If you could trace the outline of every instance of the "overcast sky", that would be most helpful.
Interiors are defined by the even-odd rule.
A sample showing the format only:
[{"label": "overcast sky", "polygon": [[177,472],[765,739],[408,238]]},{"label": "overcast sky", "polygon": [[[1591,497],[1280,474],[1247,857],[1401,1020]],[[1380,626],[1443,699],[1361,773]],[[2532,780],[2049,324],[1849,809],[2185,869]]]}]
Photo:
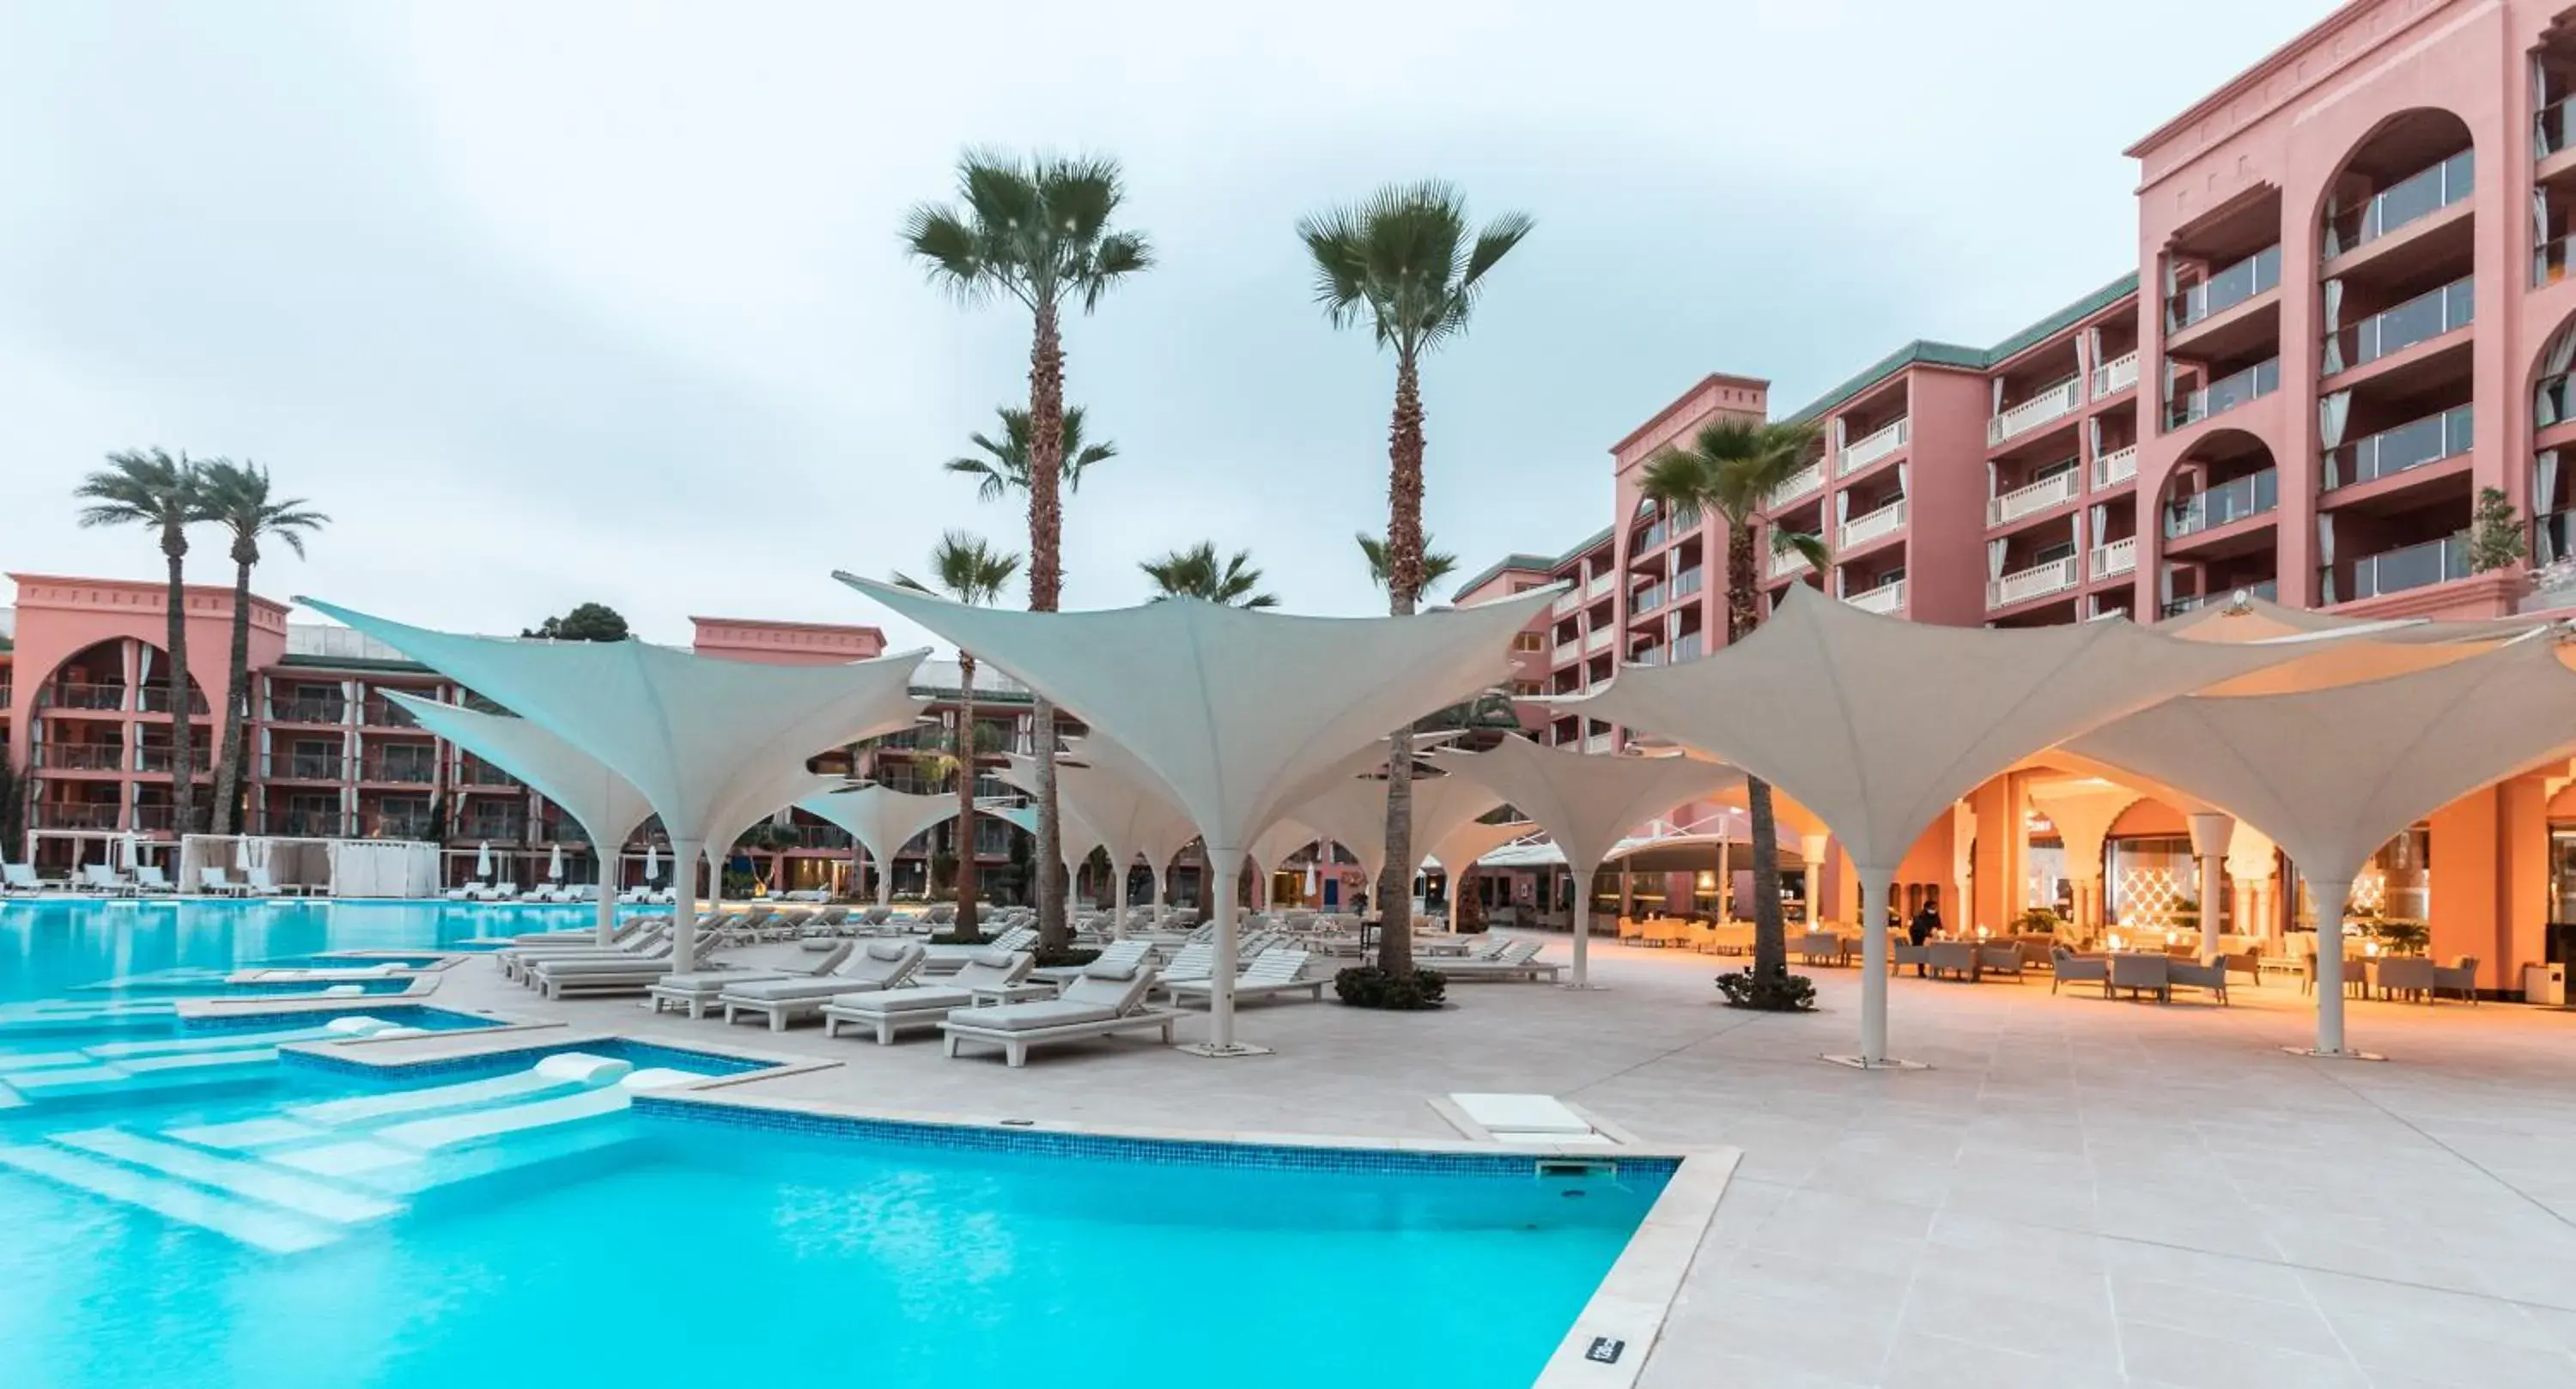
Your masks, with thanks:
[{"label": "overcast sky", "polygon": [[[950,196],[955,156],[973,143],[1114,153],[1131,181],[1123,223],[1151,235],[1160,264],[1069,328],[1069,395],[1121,449],[1067,509],[1068,607],[1119,606],[1143,597],[1136,560],[1203,539],[1248,549],[1293,610],[1361,613],[1376,603],[1350,535],[1383,527],[1390,362],[1314,310],[1295,219],[1397,179],[1449,178],[1480,215],[1523,209],[1538,228],[1495,274],[1473,331],[1428,368],[1429,528],[1471,570],[1512,549],[1555,552],[1608,521],[1608,446],[1712,369],[1768,377],[1784,412],[1916,336],[1987,344],[2134,264],[2131,141],[2331,10],[2327,0],[2167,0],[2155,14],[2068,0],[1712,0],[1632,7],[1311,0],[1297,8],[987,2],[966,8],[829,3],[0,4],[0,568],[155,578],[148,537],[75,530],[69,491],[105,451],[144,444],[255,459],[336,518],[306,563],[274,556],[258,581],[430,625],[510,632],[583,599],[611,603],[653,639],[685,639],[688,614],[882,622],[882,612],[826,575],[916,567],[944,526],[1024,544],[1024,517],[936,467],[1026,391],[1026,315],[1000,307],[964,311],[927,286],[896,242],[908,206]],[[194,573],[229,577],[211,531]]]}]

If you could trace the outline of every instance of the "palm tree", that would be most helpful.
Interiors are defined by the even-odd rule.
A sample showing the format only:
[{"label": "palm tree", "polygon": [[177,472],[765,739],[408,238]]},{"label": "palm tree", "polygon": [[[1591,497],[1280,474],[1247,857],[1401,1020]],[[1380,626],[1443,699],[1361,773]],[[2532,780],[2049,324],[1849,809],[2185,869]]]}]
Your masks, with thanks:
[{"label": "palm tree", "polygon": [[[1152,265],[1151,247],[1142,235],[1109,226],[1125,195],[1120,166],[1109,158],[1042,156],[1026,160],[999,152],[970,150],[958,161],[959,204],[917,206],[901,233],[907,250],[926,265],[931,279],[968,303],[1008,297],[1032,313],[1028,418],[1029,609],[1056,611],[1061,591],[1061,483],[1067,480],[1062,312],[1071,303],[1088,312],[1118,283]],[[1033,704],[1039,833],[1041,950],[1053,953],[1068,946],[1055,758],[1056,720],[1052,704],[1041,698]]]},{"label": "palm tree", "polygon": [[1157,560],[1139,563],[1139,568],[1153,580],[1158,590],[1156,601],[1173,597],[1191,597],[1214,603],[1251,609],[1277,607],[1279,599],[1273,594],[1259,590],[1263,572],[1250,566],[1250,551],[1239,551],[1221,564],[1213,543],[1204,541],[1188,550],[1174,550]]},{"label": "palm tree", "polygon": [[[1761,581],[1757,571],[1757,518],[1775,491],[1809,464],[1818,437],[1815,425],[1805,422],[1767,423],[1724,417],[1701,427],[1687,447],[1668,447],[1650,459],[1641,476],[1641,494],[1670,512],[1694,511],[1720,519],[1726,531],[1726,633],[1729,644],[1744,639],[1760,622]],[[1779,903],[1777,850],[1772,788],[1760,778],[1748,778],[1748,812],[1752,837],[1756,926],[1753,972],[1757,984],[1787,977],[1786,945]],[[1803,553],[1818,574],[1827,572],[1829,560],[1819,536],[1771,527],[1771,551]]]},{"label": "palm tree", "polygon": [[194,736],[187,664],[184,567],[188,546],[186,527],[207,518],[202,465],[181,453],[175,456],[157,448],[107,454],[108,469],[88,474],[74,495],[87,503],[77,517],[82,528],[128,524],[156,529],[167,569],[167,651],[166,690],[172,722],[172,797],[174,833],[184,835],[194,827]]},{"label": "palm tree", "polygon": [[[976,731],[974,696],[975,656],[960,648],[960,689],[950,752],[959,802],[956,881],[958,894],[957,935],[977,938],[975,860],[973,849]],[[958,603],[976,606],[993,604],[1021,567],[1020,555],[995,550],[981,538],[951,529],[933,550],[931,571],[936,588]],[[894,582],[927,593],[932,587],[897,572]]]},{"label": "palm tree", "polygon": [[[1391,614],[1411,615],[1428,581],[1422,520],[1424,435],[1419,373],[1421,356],[1466,330],[1485,277],[1532,230],[1531,218],[1507,213],[1470,236],[1465,200],[1448,184],[1426,182],[1383,189],[1364,204],[1307,217],[1297,227],[1316,270],[1316,298],[1335,327],[1367,324],[1379,346],[1395,353],[1396,377],[1390,444],[1389,522],[1385,542]],[[1411,973],[1411,738],[1407,730],[1392,736],[1389,758],[1387,868],[1374,896],[1383,906],[1380,967],[1391,973]]]},{"label": "palm tree", "polygon": [[[996,410],[1004,428],[999,442],[979,432],[969,436],[982,455],[951,458],[944,466],[948,471],[977,477],[979,501],[999,501],[1011,492],[1029,493],[1032,474],[1029,466],[1030,412],[1003,405]],[[1082,475],[1089,467],[1118,455],[1114,442],[1084,443],[1085,408],[1073,406],[1065,408],[1061,429],[1062,480],[1067,491],[1078,491]]]},{"label": "palm tree", "polygon": [[248,695],[248,654],[252,572],[261,559],[259,542],[263,535],[276,538],[302,559],[307,535],[330,521],[300,498],[273,498],[268,471],[255,463],[215,460],[203,465],[206,515],[231,532],[230,555],[236,566],[226,701],[215,770],[211,831],[218,837],[232,832],[238,787],[243,777],[245,753],[242,719]]},{"label": "palm tree", "polygon": [[[1421,557],[1421,588],[1431,588],[1456,571],[1458,561],[1456,555],[1431,549],[1432,539],[1426,531],[1423,537],[1423,553]],[[1368,564],[1372,582],[1383,589],[1389,583],[1390,559],[1385,540],[1361,531],[1355,538]]]}]

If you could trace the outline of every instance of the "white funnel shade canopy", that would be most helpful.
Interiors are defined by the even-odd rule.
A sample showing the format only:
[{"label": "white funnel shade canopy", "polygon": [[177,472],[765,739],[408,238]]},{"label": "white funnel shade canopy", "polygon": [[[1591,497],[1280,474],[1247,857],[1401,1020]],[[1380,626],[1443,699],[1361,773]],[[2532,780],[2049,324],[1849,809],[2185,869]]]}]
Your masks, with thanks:
[{"label": "white funnel shade canopy", "polygon": [[[378,639],[533,721],[615,771],[647,797],[675,841],[725,841],[723,821],[780,785],[782,775],[817,753],[910,726],[921,708],[907,686],[923,652],[837,665],[769,665],[710,658],[636,641],[560,642],[465,636],[422,629],[306,598],[298,601]],[[804,793],[781,794],[754,815],[771,813]]]},{"label": "white funnel shade canopy", "polygon": [[[1107,850],[1123,885],[1126,872],[1140,851],[1152,860],[1158,884],[1173,857],[1196,836],[1196,830],[1143,769],[1105,739],[1092,735],[1077,742],[1065,755],[1083,759],[1089,766],[1059,760],[1057,779],[1058,806],[1068,833],[1076,820]],[[1037,785],[1037,767],[1033,758],[1013,753],[1003,780],[1033,792]]]},{"label": "white funnel shade canopy", "polygon": [[1527,822],[1491,824],[1476,819],[1450,829],[1450,833],[1429,844],[1429,855],[1435,858],[1454,883],[1487,854],[1511,841],[1533,833],[1537,827]]},{"label": "white funnel shade canopy", "polygon": [[1721,757],[1788,791],[1831,828],[1857,866],[1884,872],[1899,863],[1929,823],[1964,794],[2029,754],[2146,705],[2294,658],[2315,648],[2177,641],[2117,620],[2011,630],[1948,627],[1877,616],[1795,585],[1767,623],[1703,660],[1665,667],[1628,667],[1599,695],[1558,706],[1647,730]]},{"label": "white funnel shade canopy", "polygon": [[2302,635],[2327,634],[2367,635],[2373,641],[2408,644],[2506,638],[2537,625],[2526,619],[2507,618],[2481,621],[2438,621],[2360,618],[2286,607],[2270,600],[2250,595],[2241,603],[2210,603],[2159,623],[2153,629],[2160,634],[2188,640],[2238,644]]},{"label": "white funnel shade canopy", "polygon": [[[1296,813],[1300,821],[1351,849],[1361,860],[1373,882],[1385,866],[1386,781],[1372,777],[1348,778],[1303,803]],[[1432,846],[1501,804],[1502,798],[1482,783],[1458,774],[1417,775],[1411,783],[1411,847],[1418,867],[1421,858],[1433,854]]]},{"label": "white funnel shade canopy", "polygon": [[[1105,848],[1105,843],[1080,817],[1059,804],[1061,838],[1066,869],[1077,869],[1088,860],[1093,850]],[[981,807],[982,812],[1007,821],[1034,838],[1038,834],[1039,816],[1035,805]]]},{"label": "white funnel shade canopy", "polygon": [[1247,849],[1246,857],[1265,871],[1277,871],[1289,857],[1320,838],[1316,830],[1295,819],[1279,819],[1272,822]]},{"label": "white funnel shade canopy", "polygon": [[963,606],[883,583],[842,575],[843,581],[1018,678],[1134,755],[1190,817],[1213,848],[1240,853],[1303,783],[1338,759],[1414,720],[1507,679],[1510,638],[1555,596],[1547,588],[1470,609],[1441,610],[1412,617],[1348,619],[1279,615],[1182,598],[1103,612],[1049,614]]},{"label": "white funnel shade canopy", "polygon": [[852,834],[882,869],[914,838],[957,814],[957,799],[952,795],[915,795],[872,784],[844,790],[832,790],[798,799],[794,804]]},{"label": "white funnel shade canopy", "polygon": [[410,714],[421,727],[469,751],[534,788],[578,822],[606,862],[653,811],[648,801],[633,785],[594,758],[528,719],[476,711],[387,690],[385,696]]},{"label": "white funnel shade canopy", "polygon": [[755,825],[804,800],[820,796],[845,783],[840,776],[808,772],[801,764],[779,769],[765,779],[745,785],[731,803],[716,812],[710,823],[714,830],[706,844],[710,857],[719,859],[729,852],[734,842]]},{"label": "white funnel shade canopy", "polygon": [[1515,735],[1481,754],[1442,749],[1431,759],[1454,776],[1480,785],[1544,829],[1579,875],[1595,870],[1628,831],[1684,802],[1709,798],[1741,784],[1744,774],[1732,767],[1683,756],[1656,757],[1591,755],[1543,747]]}]

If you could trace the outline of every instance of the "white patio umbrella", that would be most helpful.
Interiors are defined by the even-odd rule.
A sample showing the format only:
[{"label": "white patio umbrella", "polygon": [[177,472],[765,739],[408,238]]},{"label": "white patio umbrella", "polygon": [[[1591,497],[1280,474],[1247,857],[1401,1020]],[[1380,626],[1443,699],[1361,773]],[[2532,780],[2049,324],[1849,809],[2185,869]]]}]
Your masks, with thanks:
[{"label": "white patio umbrella", "polygon": [[[529,719],[482,712],[390,691],[386,696],[409,714],[421,727],[467,750],[529,785],[571,817],[602,856],[603,878],[595,921],[602,945],[613,937],[616,913],[615,893],[605,876],[617,850],[651,811],[646,799],[632,784],[587,753]],[[476,875],[488,882],[491,871],[488,841],[478,847]],[[550,860],[550,878],[561,881],[561,849],[556,845]]]},{"label": "white patio umbrella", "polygon": [[1449,772],[1483,786],[1545,829],[1563,852],[1575,882],[1572,987],[1588,988],[1587,963],[1592,876],[1628,830],[1685,802],[1704,799],[1741,784],[1744,775],[1733,767],[1684,756],[1653,757],[1593,755],[1543,747],[1514,735],[1485,753],[1440,750],[1432,759]]},{"label": "white patio umbrella", "polygon": [[955,795],[904,793],[874,783],[860,786],[830,790],[800,799],[796,805],[846,830],[863,846],[878,868],[877,905],[890,906],[892,887],[892,858],[916,837],[957,814]]},{"label": "white patio umbrella", "polygon": [[[711,658],[639,642],[559,642],[472,637],[422,629],[306,598],[300,601],[386,643],[545,728],[627,779],[655,808],[674,846],[675,883],[685,882],[700,858],[729,846],[729,835],[806,793],[783,787],[817,753],[907,727],[917,720],[921,704],[909,691],[909,679],[923,651],[842,665],[773,665]],[[692,901],[674,912],[673,968],[686,971],[696,964]],[[727,827],[737,802],[766,798],[766,806]]]},{"label": "white patio umbrella", "polygon": [[550,846],[548,866],[548,882],[561,883],[564,871],[563,856],[560,842]]},{"label": "white patio umbrella", "polygon": [[1507,647],[1513,635],[1556,596],[1552,586],[1475,607],[1402,618],[1336,619],[1289,616],[1177,598],[1107,613],[1033,613],[964,606],[844,573],[843,581],[1009,673],[1135,755],[1202,832],[1215,885],[1216,948],[1211,977],[1211,1037],[1202,1054],[1241,1055],[1257,1050],[1236,1044],[1232,986],[1238,963],[1233,898],[1244,849],[1280,813],[1299,784],[1336,760],[1414,720],[1508,679]]},{"label": "white patio umbrella", "polygon": [[1559,705],[1654,733],[1720,757],[1785,790],[1831,827],[1857,871],[1862,891],[1864,957],[1861,1044],[1856,1056],[1828,1058],[1864,1068],[1893,1064],[1886,1053],[1888,949],[1883,922],[1893,871],[1932,820],[1970,790],[2032,753],[2149,704],[2316,652],[2313,637],[2240,644],[2177,640],[2116,620],[2023,629],[1957,628],[1882,617],[1793,584],[1769,620],[1746,637],[1701,660],[1668,666],[1626,668],[1599,694]]},{"label": "white patio umbrella", "polygon": [[642,885],[649,889],[659,869],[658,844],[648,841],[642,867]]},{"label": "white patio umbrella", "polygon": [[2341,977],[2342,916],[2353,877],[2380,845],[2415,821],[2459,797],[2566,751],[2576,736],[2576,683],[2552,634],[2536,632],[2485,654],[2377,680],[2279,694],[2185,697],[2145,709],[2071,740],[2072,751],[2204,797],[2261,830],[2287,852],[2313,891],[2319,927],[2317,1055],[2360,1056],[2346,1047]]}]

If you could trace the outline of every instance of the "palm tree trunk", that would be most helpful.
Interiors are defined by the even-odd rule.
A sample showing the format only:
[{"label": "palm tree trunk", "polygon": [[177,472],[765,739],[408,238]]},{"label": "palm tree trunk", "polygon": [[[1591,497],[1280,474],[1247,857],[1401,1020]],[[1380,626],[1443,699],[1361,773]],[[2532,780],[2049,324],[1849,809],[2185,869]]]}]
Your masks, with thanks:
[{"label": "palm tree trunk", "polygon": [[[1780,904],[1776,828],[1771,787],[1759,778],[1748,778],[1748,814],[1752,843],[1755,926],[1753,972],[1757,979],[1787,976],[1785,931]],[[1729,518],[1727,565],[1727,636],[1730,644],[1748,637],[1758,624],[1759,581],[1757,577],[1756,530],[1750,518]]]},{"label": "palm tree trunk", "polygon": [[184,562],[187,546],[184,531],[175,526],[164,528],[162,546],[167,564],[167,646],[170,662],[166,675],[166,690],[172,723],[172,801],[174,834],[184,835],[193,827],[193,769],[194,735],[190,706],[186,642]]},{"label": "palm tree trunk", "polygon": [[[1411,350],[1400,348],[1390,442],[1389,519],[1387,545],[1391,615],[1402,617],[1414,614],[1423,580],[1422,524],[1424,435],[1417,362]],[[1390,973],[1410,973],[1414,967],[1411,946],[1410,888],[1415,857],[1411,841],[1412,740],[1410,727],[1396,731],[1389,740],[1386,823],[1386,858],[1375,892],[1381,918],[1379,967]]]},{"label": "palm tree trunk", "polygon": [[978,772],[976,764],[973,685],[976,663],[973,657],[960,651],[961,688],[955,741],[956,777],[959,801],[955,879],[958,897],[955,933],[970,940],[980,935],[975,904],[977,881],[975,854],[974,795]]},{"label": "palm tree trunk", "polygon": [[[1041,301],[1036,310],[1030,370],[1029,513],[1030,536],[1029,605],[1033,612],[1057,611],[1061,586],[1061,490],[1064,360],[1055,304]],[[1070,947],[1070,923],[1066,917],[1056,765],[1056,720],[1052,705],[1042,697],[1033,699],[1032,753],[1037,763],[1037,849],[1039,952],[1042,958],[1056,955]]]},{"label": "palm tree trunk", "polygon": [[243,770],[244,744],[243,709],[247,698],[250,585],[253,564],[236,556],[237,569],[231,629],[227,690],[218,752],[210,832],[219,837],[234,832],[234,816]]}]

